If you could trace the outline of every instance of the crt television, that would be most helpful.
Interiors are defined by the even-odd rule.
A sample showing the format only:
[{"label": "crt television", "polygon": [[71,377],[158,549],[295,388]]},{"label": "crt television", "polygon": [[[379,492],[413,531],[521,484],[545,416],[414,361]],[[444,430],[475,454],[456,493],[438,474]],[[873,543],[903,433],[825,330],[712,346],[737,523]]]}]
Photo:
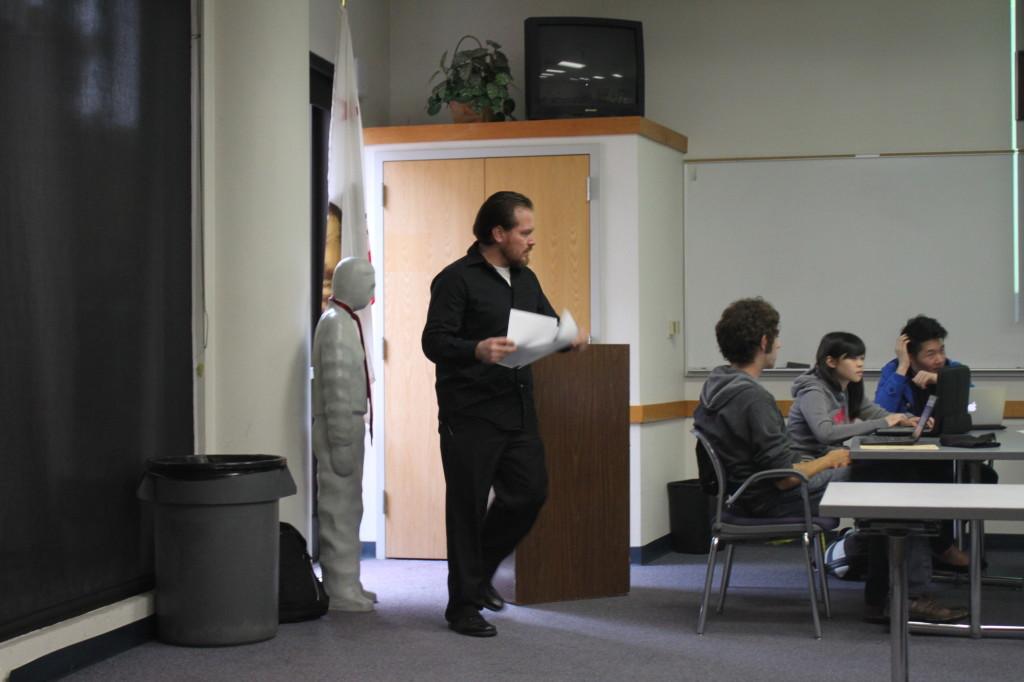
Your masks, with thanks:
[{"label": "crt television", "polygon": [[644,68],[642,22],[615,19],[564,17],[532,17],[525,20],[525,75],[526,117],[530,119],[575,118],[611,116],[644,115]]}]

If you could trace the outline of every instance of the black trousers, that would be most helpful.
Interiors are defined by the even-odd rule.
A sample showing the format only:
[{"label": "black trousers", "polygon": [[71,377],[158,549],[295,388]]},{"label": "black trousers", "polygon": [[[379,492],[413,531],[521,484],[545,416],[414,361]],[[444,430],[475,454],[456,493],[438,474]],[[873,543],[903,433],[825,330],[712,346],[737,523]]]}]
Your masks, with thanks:
[{"label": "black trousers", "polygon": [[[547,476],[543,446],[538,433],[535,416],[530,415],[523,430],[503,430],[486,420],[469,418],[442,421],[439,427],[442,461],[446,483],[446,510],[449,600],[444,616],[450,621],[481,607],[481,590],[489,584],[498,566],[531,528],[547,496]],[[489,491],[493,487],[496,496],[488,509]]]}]

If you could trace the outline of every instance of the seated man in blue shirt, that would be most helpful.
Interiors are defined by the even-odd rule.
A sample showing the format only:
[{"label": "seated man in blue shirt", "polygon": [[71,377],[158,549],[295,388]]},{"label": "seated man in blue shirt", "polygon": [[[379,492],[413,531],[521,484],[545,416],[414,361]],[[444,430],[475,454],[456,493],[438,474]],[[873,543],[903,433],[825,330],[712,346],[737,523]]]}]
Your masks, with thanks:
[{"label": "seated man in blue shirt", "polygon": [[[939,371],[944,368],[959,366],[958,362],[949,359],[946,354],[945,341],[948,331],[935,319],[921,314],[908,320],[900,333],[895,350],[897,356],[883,367],[875,395],[875,403],[892,412],[901,411],[920,416],[929,396],[935,394]],[[943,522],[939,535],[932,539],[935,567],[943,570],[966,571],[970,557],[953,543],[953,522]],[[903,467],[904,471],[899,474],[896,480],[908,480],[925,482],[951,482],[954,476],[952,462],[895,462],[887,468]],[[998,478],[990,467],[982,476],[988,482],[996,482]]]},{"label": "seated man in blue shirt", "polygon": [[919,315],[910,319],[900,332],[895,351],[897,356],[882,368],[875,396],[875,403],[890,412],[908,412],[915,415],[920,415],[929,396],[935,393],[939,370],[945,367],[960,366],[958,362],[947,359],[945,346],[946,330],[935,318]]}]

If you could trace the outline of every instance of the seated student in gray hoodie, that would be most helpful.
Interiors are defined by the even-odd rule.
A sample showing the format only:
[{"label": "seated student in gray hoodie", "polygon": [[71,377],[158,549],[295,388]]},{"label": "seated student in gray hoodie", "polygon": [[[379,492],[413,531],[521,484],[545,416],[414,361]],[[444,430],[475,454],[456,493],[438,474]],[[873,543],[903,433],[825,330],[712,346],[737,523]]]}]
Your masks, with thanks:
[{"label": "seated student in gray hoodie", "polygon": [[863,376],[865,345],[858,336],[846,332],[830,332],[823,337],[817,350],[815,366],[795,380],[791,390],[794,401],[788,416],[788,433],[794,450],[804,459],[811,459],[852,437],[871,433],[880,428],[902,425],[909,426],[916,425],[917,418],[898,413],[892,413],[880,407],[864,395]]},{"label": "seated student in gray hoodie", "polygon": [[[694,415],[695,427],[706,435],[722,462],[730,490],[735,490],[747,478],[758,471],[779,468],[793,468],[809,478],[808,490],[814,515],[828,481],[848,479],[849,451],[838,448],[809,461],[802,461],[792,447],[786,432],[785,423],[774,398],[758,381],[762,371],[773,367],[779,350],[779,313],[768,303],[760,298],[737,300],[726,308],[715,328],[719,348],[729,364],[715,368],[702,387],[699,404]],[[793,477],[762,482],[748,489],[741,500],[746,513],[758,516],[790,516],[802,513],[802,502],[798,490],[799,478]]]}]

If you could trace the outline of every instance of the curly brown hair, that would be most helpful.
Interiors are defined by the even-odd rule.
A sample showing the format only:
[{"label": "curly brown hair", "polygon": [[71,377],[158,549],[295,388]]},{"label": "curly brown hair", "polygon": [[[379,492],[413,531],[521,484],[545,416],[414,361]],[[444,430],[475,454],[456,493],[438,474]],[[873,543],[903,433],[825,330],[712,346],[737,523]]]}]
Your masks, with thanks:
[{"label": "curly brown hair", "polygon": [[761,346],[761,337],[767,337],[767,348],[771,349],[779,333],[780,315],[772,305],[760,297],[741,299],[733,302],[724,310],[720,319],[715,328],[716,338],[722,355],[731,363],[738,365],[746,365],[752,362]]}]

